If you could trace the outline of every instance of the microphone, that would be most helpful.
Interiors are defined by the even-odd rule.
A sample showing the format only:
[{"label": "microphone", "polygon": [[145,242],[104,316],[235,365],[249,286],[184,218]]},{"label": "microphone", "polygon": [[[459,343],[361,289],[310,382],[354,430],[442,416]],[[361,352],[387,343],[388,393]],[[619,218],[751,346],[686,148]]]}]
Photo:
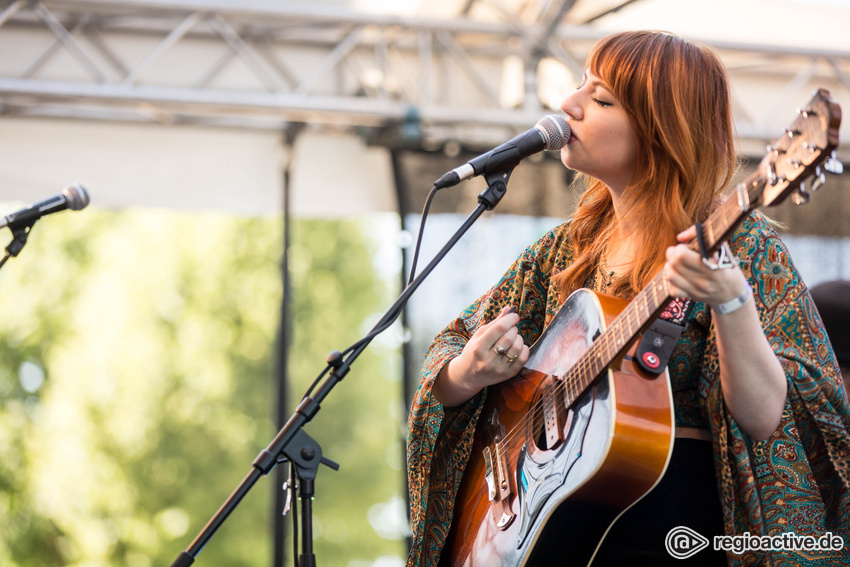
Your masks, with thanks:
[{"label": "microphone", "polygon": [[496,172],[504,172],[515,167],[523,159],[544,150],[559,150],[566,144],[570,137],[570,126],[562,116],[556,115],[546,115],[534,127],[499,146],[474,158],[465,164],[452,170],[441,177],[435,183],[435,188],[440,189],[456,185],[462,181],[484,174]]},{"label": "microphone", "polygon": [[30,225],[43,216],[49,214],[67,209],[74,210],[81,210],[89,204],[89,196],[85,188],[77,182],[63,189],[61,193],[10,214],[0,219],[0,228],[8,226],[12,229]]}]

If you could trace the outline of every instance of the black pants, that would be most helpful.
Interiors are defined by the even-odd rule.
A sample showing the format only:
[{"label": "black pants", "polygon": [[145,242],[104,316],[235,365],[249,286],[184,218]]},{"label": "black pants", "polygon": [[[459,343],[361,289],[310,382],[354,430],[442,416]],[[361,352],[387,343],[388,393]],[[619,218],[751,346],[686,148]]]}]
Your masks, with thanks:
[{"label": "black pants", "polygon": [[[625,513],[612,527],[593,563],[593,567],[634,566],[690,566],[720,567],[726,565],[725,552],[713,550],[713,536],[723,534],[722,513],[715,476],[711,442],[677,437],[675,441],[672,457],[665,475],[654,489]],[[709,545],[690,558],[682,560],[673,558],[665,548],[665,538],[670,530],[680,526],[688,527],[710,541]]]},{"label": "black pants", "polygon": [[[682,567],[723,567],[727,564],[724,552],[713,550],[714,536],[723,534],[722,513],[715,477],[711,442],[676,438],[672,456],[665,474],[655,488],[620,517],[608,533],[592,563],[592,567]],[[616,515],[616,511],[574,500],[562,505],[563,513],[556,513],[548,521],[529,560],[529,567],[573,567],[587,564],[602,534]],[[676,558],[667,551],[665,541],[669,532],[678,527],[686,527],[709,541],[708,546],[685,559]]]}]

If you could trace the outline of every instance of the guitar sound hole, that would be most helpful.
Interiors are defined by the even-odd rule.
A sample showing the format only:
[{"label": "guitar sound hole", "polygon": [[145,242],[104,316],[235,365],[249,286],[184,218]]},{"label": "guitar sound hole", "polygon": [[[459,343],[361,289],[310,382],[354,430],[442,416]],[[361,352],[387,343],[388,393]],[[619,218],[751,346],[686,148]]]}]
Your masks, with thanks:
[{"label": "guitar sound hole", "polygon": [[527,437],[537,452],[547,452],[555,450],[563,440],[562,429],[567,417],[567,410],[563,402],[563,397],[559,390],[560,381],[555,376],[547,376],[538,388],[530,412],[530,417],[527,421]]},{"label": "guitar sound hole", "polygon": [[551,449],[548,445],[546,434],[544,413],[541,404],[537,403],[534,404],[532,424],[532,438],[537,449],[544,451],[547,451]]}]

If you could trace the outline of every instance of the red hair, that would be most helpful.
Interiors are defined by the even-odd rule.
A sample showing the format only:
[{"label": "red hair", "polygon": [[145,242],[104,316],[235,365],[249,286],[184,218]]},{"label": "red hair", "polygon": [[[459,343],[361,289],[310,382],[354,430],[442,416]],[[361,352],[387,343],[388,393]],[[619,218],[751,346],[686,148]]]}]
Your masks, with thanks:
[{"label": "red hair", "polygon": [[[588,55],[587,68],[605,82],[623,106],[638,137],[638,156],[632,178],[622,197],[619,213],[624,225],[636,228],[630,236],[636,240],[636,256],[630,270],[617,279],[610,292],[628,297],[640,290],[656,275],[664,262],[666,248],[676,242],[676,235],[697,221],[704,221],[735,173],[737,165],[730,90],[724,66],[711,49],[663,32],[625,32],[603,38]],[[600,180],[582,174],[587,186],[569,226],[576,256],[570,267],[556,277],[562,297],[583,286],[594,270],[616,225],[611,198],[607,188]]]}]

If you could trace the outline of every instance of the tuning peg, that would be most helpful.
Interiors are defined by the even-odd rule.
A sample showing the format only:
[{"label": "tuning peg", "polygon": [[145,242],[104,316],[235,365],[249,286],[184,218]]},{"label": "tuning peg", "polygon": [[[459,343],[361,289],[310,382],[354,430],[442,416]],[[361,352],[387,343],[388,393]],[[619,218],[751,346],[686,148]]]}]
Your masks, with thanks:
[{"label": "tuning peg", "polygon": [[803,142],[802,147],[802,148],[807,150],[811,153],[813,154],[820,149],[819,148],[816,144],[810,144],[807,142]]},{"label": "tuning peg", "polygon": [[775,165],[771,162],[768,167],[767,176],[769,185],[774,186],[787,180],[786,176],[783,175],[779,176],[777,175]]},{"label": "tuning peg", "polygon": [[771,186],[775,185],[778,181],[775,165],[773,163],[769,163],[768,167],[767,176],[767,181]]},{"label": "tuning peg", "polygon": [[767,145],[766,148],[766,152],[772,154],[776,156],[786,153],[786,150],[780,148],[776,146]]},{"label": "tuning peg", "polygon": [[807,107],[806,109],[796,108],[796,112],[802,116],[802,117],[807,118],[810,116],[815,116],[818,114],[817,113],[813,111],[811,107]]},{"label": "tuning peg", "polygon": [[790,138],[792,138],[797,135],[801,133],[799,130],[793,130],[786,128],[784,130],[786,135]]},{"label": "tuning peg", "polygon": [[811,186],[811,190],[814,192],[821,188],[826,182],[826,178],[824,173],[820,170],[820,166],[816,168],[815,176],[812,181]]},{"label": "tuning peg", "polygon": [[841,175],[843,172],[843,164],[838,158],[837,160],[836,151],[834,150],[831,155],[826,161],[824,165],[824,169],[828,172],[835,175]]},{"label": "tuning peg", "polygon": [[806,190],[804,182],[801,182],[799,186],[792,196],[792,199],[795,205],[803,205],[807,203],[811,200],[811,194]]}]

